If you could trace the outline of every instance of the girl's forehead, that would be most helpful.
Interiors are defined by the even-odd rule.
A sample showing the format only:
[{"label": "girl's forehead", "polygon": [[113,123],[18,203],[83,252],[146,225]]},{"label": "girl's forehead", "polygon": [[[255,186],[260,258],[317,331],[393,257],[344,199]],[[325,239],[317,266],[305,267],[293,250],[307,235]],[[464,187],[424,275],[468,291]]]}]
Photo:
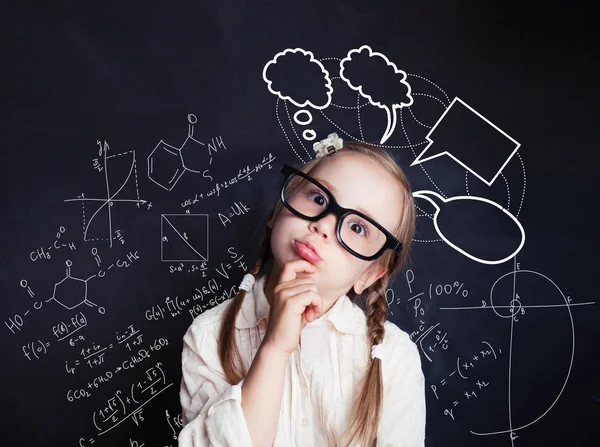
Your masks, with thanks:
[{"label": "girl's forehead", "polygon": [[355,193],[367,191],[371,193],[395,188],[396,183],[389,173],[381,166],[377,163],[359,154],[339,154],[334,157],[323,161],[310,173],[313,177],[320,181],[334,193],[345,194],[351,195]]},{"label": "girl's forehead", "polygon": [[348,157],[325,160],[309,174],[322,184],[334,195],[336,199],[343,207],[356,209],[370,216],[388,229],[395,225],[397,216],[390,212],[393,207],[392,202],[400,200],[398,193],[398,185],[387,171],[376,163],[366,159],[366,157]]}]

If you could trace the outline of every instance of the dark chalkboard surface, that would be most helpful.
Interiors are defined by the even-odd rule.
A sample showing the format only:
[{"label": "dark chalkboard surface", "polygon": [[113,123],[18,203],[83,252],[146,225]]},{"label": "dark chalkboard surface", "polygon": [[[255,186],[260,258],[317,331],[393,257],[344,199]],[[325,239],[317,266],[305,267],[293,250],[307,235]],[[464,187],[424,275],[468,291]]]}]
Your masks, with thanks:
[{"label": "dark chalkboard surface", "polygon": [[411,261],[387,291],[389,319],[408,332],[420,348],[427,387],[427,446],[597,446],[600,438],[599,334],[596,209],[597,50],[592,12],[577,4],[554,6],[516,2],[431,3],[342,1],[266,2],[132,2],[29,6],[14,1],[1,7],[2,39],[1,152],[1,392],[0,445],[121,446],[176,446],[181,424],[179,393],[181,339],[194,317],[230,297],[256,259],[259,239],[282,182],[281,165],[301,165],[312,157],[312,142],[336,131],[343,139],[365,140],[387,148],[406,171],[414,188],[419,218]]}]

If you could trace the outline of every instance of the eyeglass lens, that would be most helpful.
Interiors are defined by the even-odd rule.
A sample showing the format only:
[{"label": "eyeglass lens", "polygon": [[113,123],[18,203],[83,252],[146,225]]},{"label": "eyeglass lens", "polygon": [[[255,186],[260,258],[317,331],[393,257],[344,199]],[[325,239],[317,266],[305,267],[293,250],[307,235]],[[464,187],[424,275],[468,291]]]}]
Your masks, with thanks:
[{"label": "eyeglass lens", "polygon": [[[324,211],[331,202],[331,197],[312,181],[296,174],[292,174],[284,186],[284,196],[286,203],[299,213],[307,217],[315,217]],[[341,225],[340,233],[342,241],[361,256],[373,256],[382,248],[386,241],[386,236],[380,229],[357,214],[352,213],[345,216]]]}]

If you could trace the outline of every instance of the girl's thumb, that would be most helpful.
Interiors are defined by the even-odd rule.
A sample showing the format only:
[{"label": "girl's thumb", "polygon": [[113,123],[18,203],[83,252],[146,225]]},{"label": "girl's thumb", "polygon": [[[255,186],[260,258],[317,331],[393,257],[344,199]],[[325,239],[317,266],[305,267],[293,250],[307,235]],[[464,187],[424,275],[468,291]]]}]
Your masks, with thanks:
[{"label": "girl's thumb", "polygon": [[305,311],[304,315],[305,319],[307,322],[311,322],[315,319],[316,315],[316,313],[314,309],[312,308],[307,308]]}]

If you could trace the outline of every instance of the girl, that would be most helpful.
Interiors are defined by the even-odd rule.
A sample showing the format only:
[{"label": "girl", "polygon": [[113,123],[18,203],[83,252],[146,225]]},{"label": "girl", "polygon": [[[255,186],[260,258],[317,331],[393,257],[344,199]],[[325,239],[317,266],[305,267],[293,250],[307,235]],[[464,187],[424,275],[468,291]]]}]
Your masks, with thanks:
[{"label": "girl", "polygon": [[[423,376],[418,349],[406,333],[386,319],[385,292],[389,283],[406,261],[415,226],[415,214],[410,185],[400,167],[385,150],[360,142],[344,143],[335,133],[313,146],[317,156],[299,170],[287,165],[281,170],[285,178],[278,203],[272,212],[263,236],[259,257],[251,273],[245,275],[237,295],[196,317],[185,335],[182,356],[182,378],[180,395],[184,426],[179,436],[179,446],[424,446],[426,413]],[[364,297],[366,312],[356,304],[358,297]]]}]

